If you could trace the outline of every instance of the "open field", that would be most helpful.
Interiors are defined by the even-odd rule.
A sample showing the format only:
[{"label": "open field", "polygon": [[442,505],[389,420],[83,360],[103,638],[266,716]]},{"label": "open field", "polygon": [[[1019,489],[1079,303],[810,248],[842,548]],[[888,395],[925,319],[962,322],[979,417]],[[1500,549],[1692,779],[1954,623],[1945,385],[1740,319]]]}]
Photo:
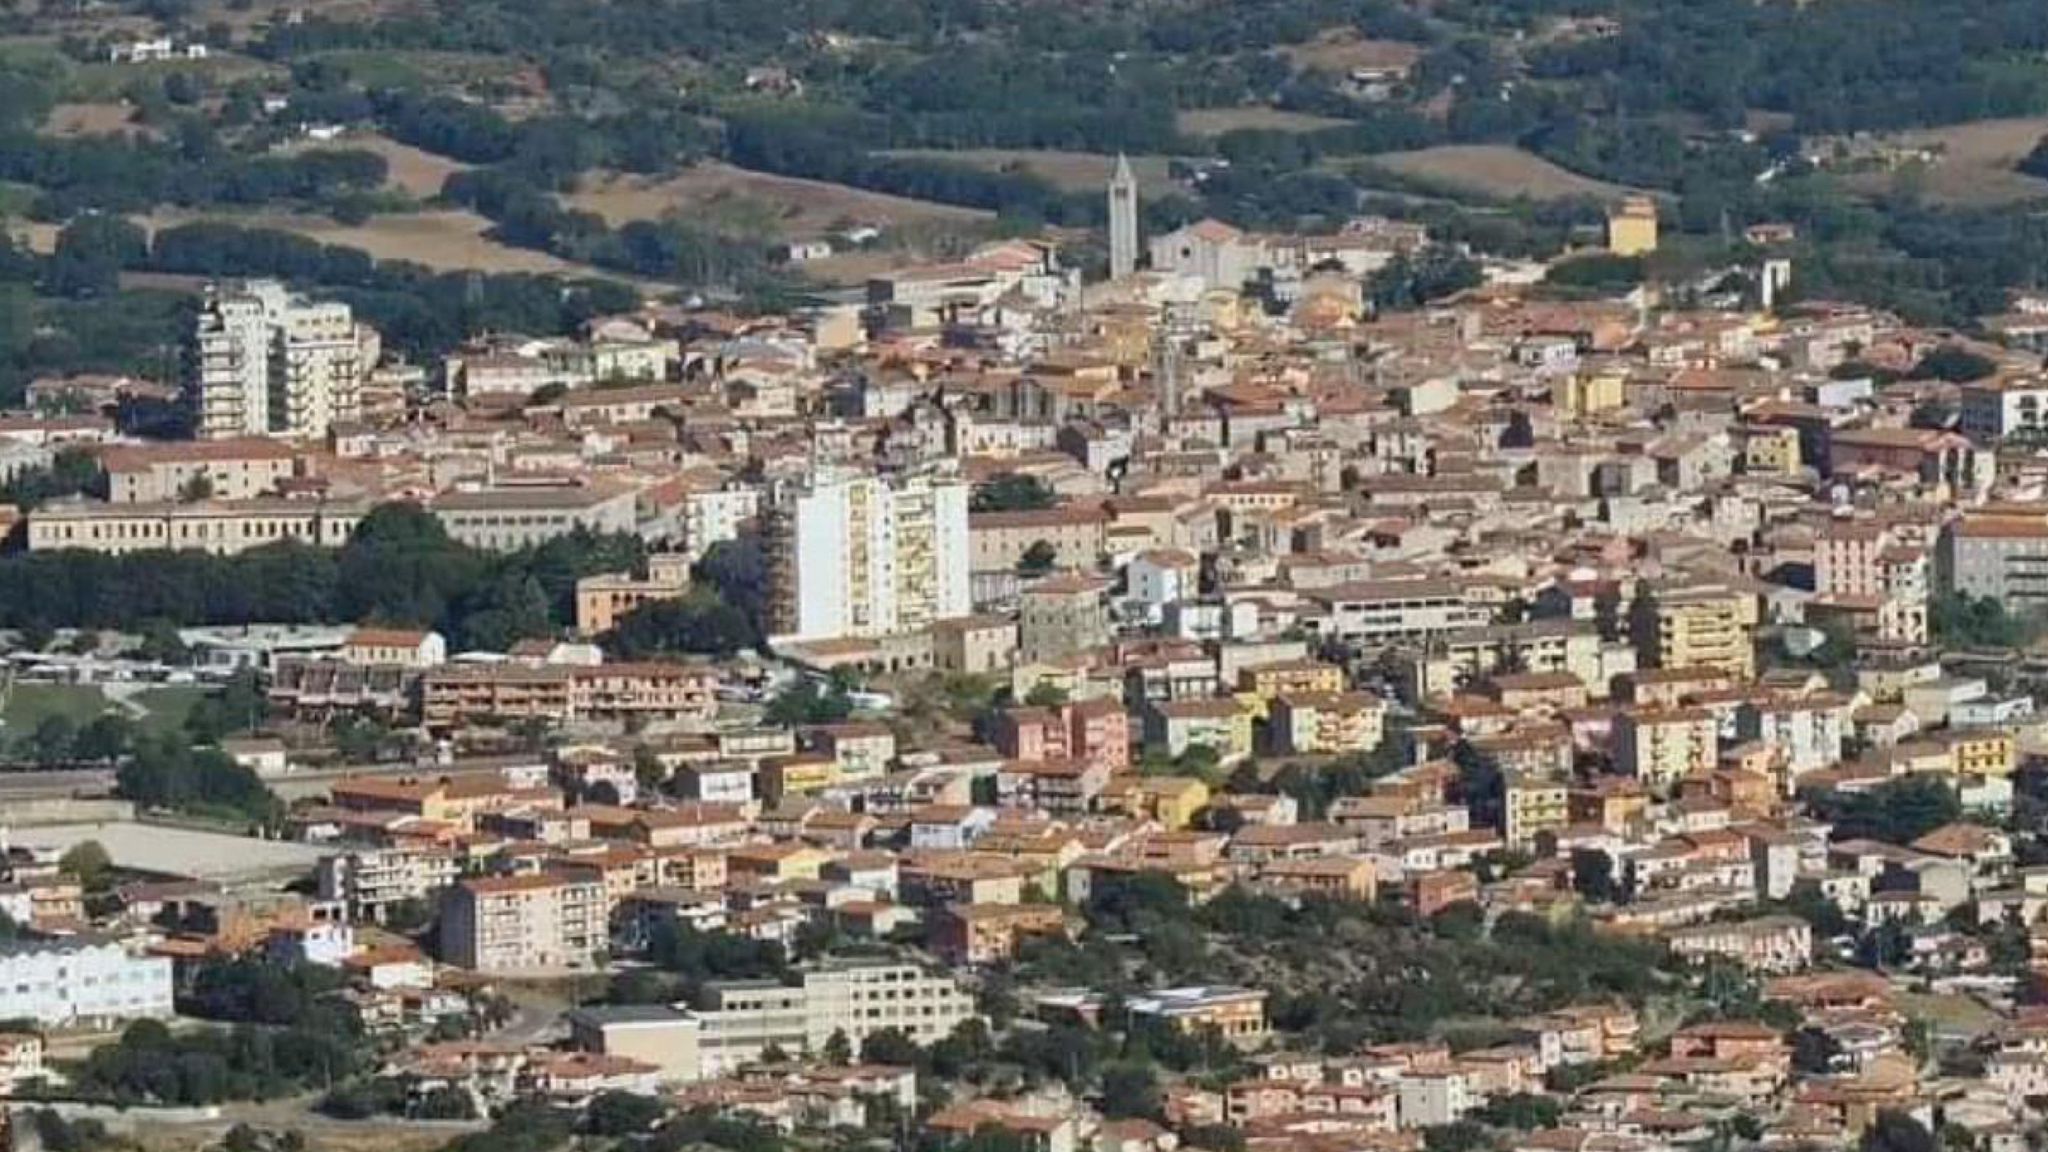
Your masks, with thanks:
[{"label": "open field", "polygon": [[340,68],[353,79],[369,88],[427,88],[510,80],[518,77],[527,67],[517,56],[494,56],[469,52],[381,49],[336,49],[311,54],[304,59]]},{"label": "open field", "polygon": [[389,165],[389,181],[391,185],[418,199],[425,200],[437,196],[449,175],[469,170],[471,166],[460,161],[406,145],[377,133],[354,133],[330,142],[300,141],[278,150],[284,154],[324,149],[368,151],[382,156]]},{"label": "open field", "polygon": [[[324,216],[283,212],[263,212],[228,215],[176,209],[163,209],[136,220],[148,231],[206,220],[249,228],[266,228],[296,233],[317,241],[361,249],[376,259],[409,261],[436,271],[477,270],[496,273],[529,273],[619,279],[631,279],[544,253],[501,244],[485,235],[491,222],[472,212],[451,210],[384,215],[360,225],[344,225]],[[10,221],[10,227],[33,251],[46,255],[54,251],[58,226],[42,222]]]},{"label": "open field", "polygon": [[1938,147],[1943,155],[1934,163],[1893,172],[1870,172],[1851,175],[1847,182],[1853,187],[1872,192],[1885,191],[1903,173],[1908,173],[1925,195],[1934,200],[1966,206],[1995,206],[2048,196],[2048,181],[2018,172],[2015,167],[2048,132],[2048,116],[1981,121],[1897,134],[1888,140],[1907,147]]},{"label": "open field", "polygon": [[1307,132],[1346,124],[1342,119],[1261,106],[1182,110],[1176,116],[1176,129],[1185,134],[1195,136],[1213,136],[1240,130],[1261,130],[1285,132]]},{"label": "open field", "polygon": [[1372,164],[1394,172],[1494,198],[1554,199],[1574,196],[1615,197],[1628,193],[1628,189],[1573,173],[1538,156],[1515,147],[1496,145],[1448,145],[1407,152],[1397,152],[1368,158]]},{"label": "open field", "polygon": [[1372,39],[1361,36],[1354,28],[1328,28],[1306,43],[1284,47],[1281,51],[1297,69],[1345,76],[1354,69],[1410,68],[1420,59],[1424,51],[1421,46],[1403,41]]},{"label": "open field", "polygon": [[206,219],[252,228],[267,228],[297,233],[320,242],[361,249],[379,260],[406,260],[438,271],[479,270],[490,272],[519,272],[590,276],[606,274],[541,252],[503,245],[483,234],[492,225],[484,217],[465,211],[434,211],[380,216],[360,225],[344,225],[324,216],[278,212],[267,212],[214,216],[200,212],[167,210],[154,213],[142,222],[151,230]]},{"label": "open field", "polygon": [[39,723],[52,716],[60,716],[80,726],[105,712],[115,712],[129,717],[146,731],[167,732],[180,730],[193,706],[208,693],[208,689],[195,685],[172,686],[114,685],[112,694],[98,685],[80,684],[19,683],[6,693],[4,708],[0,706],[0,722],[6,732],[19,735],[31,734]]},{"label": "open field", "polygon": [[19,829],[14,832],[15,842],[28,847],[65,851],[88,840],[100,842],[118,868],[161,875],[231,882],[293,876],[311,870],[323,853],[321,847],[289,841],[263,840],[178,827],[124,821],[61,825]]},{"label": "open field", "polygon": [[[897,150],[886,154],[899,156],[951,162],[992,171],[1021,170],[1037,175],[1066,192],[1103,191],[1114,169],[1116,157],[1102,154],[1041,150],[978,149],[974,150]],[[1168,173],[1169,159],[1158,156],[1135,156],[1128,158],[1143,195],[1158,195],[1176,190],[1177,186]]]},{"label": "open field", "polygon": [[883,227],[936,222],[968,223],[991,220],[992,213],[861,190],[837,184],[759,173],[716,162],[701,162],[663,181],[628,175],[600,175],[586,178],[580,190],[564,198],[571,207],[596,213],[615,226],[634,220],[654,220],[673,212],[718,219],[727,226],[768,236],[813,236],[846,224],[866,224]]},{"label": "open field", "polygon": [[124,102],[115,101],[102,103],[61,103],[54,106],[42,125],[45,134],[67,137],[119,134],[129,132],[155,133],[145,126],[129,123],[134,110]]}]

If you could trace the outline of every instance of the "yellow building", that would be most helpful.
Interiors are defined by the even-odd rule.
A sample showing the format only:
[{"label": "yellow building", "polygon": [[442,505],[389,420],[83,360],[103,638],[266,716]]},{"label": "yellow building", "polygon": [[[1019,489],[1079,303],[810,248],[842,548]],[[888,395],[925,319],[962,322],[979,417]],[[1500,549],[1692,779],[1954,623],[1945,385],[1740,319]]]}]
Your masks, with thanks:
[{"label": "yellow building", "polygon": [[1744,470],[1751,475],[1791,475],[1797,473],[1802,464],[1798,429],[1789,426],[1752,428],[1745,432],[1743,438],[1743,454]]},{"label": "yellow building", "polygon": [[1665,787],[1692,774],[1712,771],[1718,756],[1718,724],[1712,712],[1693,708],[1654,709],[1634,708],[1621,712],[1613,723],[1612,752],[1617,769],[1650,787]]},{"label": "yellow building", "polygon": [[612,630],[621,618],[647,603],[681,598],[689,589],[689,571],[687,558],[672,553],[649,556],[647,576],[642,577],[629,572],[602,573],[579,579],[575,585],[576,629],[582,636],[596,636]]},{"label": "yellow building", "polygon": [[1645,610],[1637,619],[1636,638],[1639,653],[1649,664],[1661,669],[1716,668],[1743,682],[1755,676],[1753,631],[1758,621],[1757,597],[1749,593],[1718,584],[1652,592]]},{"label": "yellow building", "polygon": [[838,784],[843,776],[839,761],[829,756],[806,755],[772,759],[761,767],[760,777],[763,798],[772,803],[785,797],[810,795]]},{"label": "yellow building", "polygon": [[1141,813],[1170,830],[1186,829],[1207,805],[1211,795],[1210,789],[1202,780],[1190,777],[1145,777],[1138,781],[1133,793],[1133,803]]},{"label": "yellow building", "polygon": [[1377,697],[1367,692],[1284,694],[1274,702],[1267,734],[1275,751],[1292,754],[1361,753],[1377,749],[1384,737],[1385,704]]},{"label": "yellow building", "polygon": [[1185,1035],[1207,1031],[1233,1041],[1253,1042],[1267,1036],[1269,1029],[1265,1010],[1267,995],[1263,990],[1218,986],[1167,989],[1147,995],[1134,996],[1127,1001],[1127,1008],[1133,1019],[1147,1019],[1161,1022]]},{"label": "yellow building", "polygon": [[2016,768],[2016,745],[2011,733],[1995,730],[1962,730],[1948,737],[1951,767],[1953,774],[2003,778],[2012,776]]},{"label": "yellow building", "polygon": [[1654,252],[1658,245],[1658,215],[1655,201],[1647,197],[1629,197],[1610,210],[1607,218],[1608,248],[1615,256],[1632,257]]},{"label": "yellow building", "polygon": [[1344,672],[1340,667],[1313,660],[1292,660],[1253,666],[1242,669],[1239,675],[1239,690],[1242,695],[1256,698],[1258,715],[1263,716],[1268,705],[1282,694],[1341,693],[1346,686]]},{"label": "yellow building", "polygon": [[1510,848],[1520,848],[1532,843],[1538,833],[1565,827],[1570,821],[1569,790],[1565,783],[1531,778],[1510,774],[1505,784],[1504,801],[1505,840]]},{"label": "yellow building", "polygon": [[1625,401],[1625,373],[1617,370],[1600,370],[1563,375],[1552,385],[1552,403],[1560,416],[1580,417],[1621,408]]}]

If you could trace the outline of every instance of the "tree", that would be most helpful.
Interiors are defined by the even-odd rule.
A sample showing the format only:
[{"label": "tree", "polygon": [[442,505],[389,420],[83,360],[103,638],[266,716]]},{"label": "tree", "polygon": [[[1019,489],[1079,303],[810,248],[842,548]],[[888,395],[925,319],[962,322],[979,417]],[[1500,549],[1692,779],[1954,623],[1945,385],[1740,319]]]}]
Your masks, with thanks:
[{"label": "tree", "polygon": [[113,875],[113,863],[107,850],[95,840],[85,840],[66,851],[59,859],[59,871],[72,877],[89,893],[103,892],[111,886]]},{"label": "tree", "polygon": [[1574,890],[1588,902],[1609,903],[1619,899],[1620,893],[1615,881],[1613,857],[1602,849],[1574,848],[1569,856]]},{"label": "tree", "polygon": [[1879,1111],[1874,1123],[1865,1130],[1858,1144],[1858,1152],[1937,1152],[1937,1143],[1927,1128],[1907,1113],[1893,1110]]},{"label": "tree", "polygon": [[606,645],[618,658],[631,660],[669,654],[693,654],[730,655],[742,649],[758,646],[759,638],[748,615],[707,590],[696,590],[679,599],[650,601],[623,616],[606,639]]},{"label": "tree", "polygon": [[919,1065],[923,1054],[915,1042],[899,1029],[885,1028],[871,1033],[863,1040],[860,1055],[862,1063],[909,1067]]},{"label": "tree", "polygon": [[1164,1115],[1162,1091],[1156,1069],[1149,1062],[1121,1061],[1103,1067],[1100,1109],[1105,1117],[1163,1120]]},{"label": "tree", "polygon": [[1472,1118],[1484,1124],[1523,1131],[1554,1128],[1558,1126],[1563,1106],[1555,1097],[1526,1093],[1517,1093],[1493,1099],[1473,1114]]},{"label": "tree", "polygon": [[1020,558],[1017,567],[1018,574],[1027,577],[1041,576],[1052,570],[1058,559],[1058,552],[1056,547],[1047,541],[1040,539],[1030,544]]},{"label": "tree", "polygon": [[843,1066],[851,1063],[853,1054],[850,1041],[843,1029],[835,1029],[825,1042],[821,1051],[822,1058],[828,1065]]},{"label": "tree", "polygon": [[1922,356],[1909,374],[1909,378],[1918,380],[1933,379],[1954,383],[1966,383],[1987,377],[1996,372],[1997,363],[1956,343],[1943,343]]},{"label": "tree", "polygon": [[1853,793],[1835,792],[1809,792],[1806,796],[1809,807],[1819,818],[1831,822],[1840,837],[1876,839],[1903,845],[1961,817],[1961,804],[1953,788],[1942,779],[1920,774],[1891,780],[1867,791]]},{"label": "tree", "polygon": [[1053,507],[1057,495],[1034,476],[1018,473],[1003,473],[992,477],[974,490],[970,508],[976,512],[991,512],[1037,510]]},{"label": "tree", "polygon": [[1024,703],[1029,707],[1050,709],[1061,708],[1069,702],[1069,694],[1067,690],[1049,681],[1040,681],[1032,686],[1025,696]]},{"label": "tree", "polygon": [[595,1136],[620,1137],[643,1134],[653,1129],[667,1113],[666,1107],[657,1099],[635,1093],[616,1091],[598,1093],[590,1102],[585,1113],[586,1126]]},{"label": "tree", "polygon": [[1830,1074],[1835,1070],[1836,1061],[1842,1056],[1842,1046],[1830,1034],[1818,1028],[1806,1027],[1793,1034],[1792,1061],[1795,1070],[1809,1076]]}]

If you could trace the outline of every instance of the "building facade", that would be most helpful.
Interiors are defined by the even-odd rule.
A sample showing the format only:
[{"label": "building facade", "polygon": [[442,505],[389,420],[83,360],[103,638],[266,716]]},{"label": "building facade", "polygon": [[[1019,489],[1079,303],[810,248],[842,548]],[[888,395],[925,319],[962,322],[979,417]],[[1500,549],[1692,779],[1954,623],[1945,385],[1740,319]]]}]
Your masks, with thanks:
[{"label": "building facade", "polygon": [[770,627],[775,635],[804,640],[883,636],[929,628],[941,620],[970,614],[967,514],[968,487],[960,481],[933,476],[885,477],[821,473],[777,493],[769,513]]}]

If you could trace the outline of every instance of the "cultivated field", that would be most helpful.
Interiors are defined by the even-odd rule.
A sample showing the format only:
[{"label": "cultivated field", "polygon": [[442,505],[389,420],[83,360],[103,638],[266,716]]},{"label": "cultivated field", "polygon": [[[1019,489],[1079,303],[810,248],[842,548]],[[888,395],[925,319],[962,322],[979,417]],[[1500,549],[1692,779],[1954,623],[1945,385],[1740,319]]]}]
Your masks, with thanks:
[{"label": "cultivated field", "polygon": [[1627,189],[1573,173],[1531,153],[1510,146],[1488,145],[1448,145],[1407,152],[1391,153],[1370,158],[1371,163],[1396,173],[1427,180],[1449,189],[1460,190],[1500,199],[1555,199],[1575,196],[1614,197],[1626,194]]},{"label": "cultivated field", "polygon": [[486,218],[464,211],[435,211],[379,216],[362,225],[344,225],[324,216],[271,212],[217,216],[197,212],[160,211],[141,221],[152,230],[206,218],[250,228],[267,228],[298,233],[320,242],[361,249],[379,260],[404,260],[439,271],[479,270],[487,272],[551,273],[580,276],[600,276],[606,274],[544,253],[500,244],[483,234],[491,225]]},{"label": "cultivated field", "polygon": [[[1927,197],[1949,203],[1970,206],[1992,206],[2048,197],[2048,181],[2016,171],[2015,167],[2048,132],[2048,116],[1981,121],[1899,134],[1891,140],[1907,147],[1939,147],[1942,156],[1931,164],[1903,169]],[[1890,187],[1898,172],[1866,172],[1849,177],[1850,185],[1873,192]]]},{"label": "cultivated field", "polygon": [[[1103,191],[1114,169],[1116,157],[1102,154],[1043,150],[980,149],[976,150],[899,150],[887,154],[957,163],[992,171],[1027,171],[1067,192]],[[1168,158],[1156,156],[1133,156],[1128,159],[1144,195],[1161,195],[1175,190],[1178,186],[1168,173]]]},{"label": "cultivated field", "polygon": [[1181,133],[1193,136],[1214,136],[1241,130],[1258,130],[1288,132],[1307,132],[1346,124],[1342,119],[1261,106],[1197,109],[1178,112],[1175,125]]},{"label": "cultivated field", "polygon": [[615,226],[634,220],[655,220],[673,212],[712,219],[729,229],[772,237],[813,236],[844,225],[861,224],[888,227],[926,223],[974,223],[993,219],[992,213],[861,190],[837,184],[757,173],[718,162],[701,162],[663,181],[623,174],[588,176],[580,190],[564,198],[570,206],[596,213]]}]

